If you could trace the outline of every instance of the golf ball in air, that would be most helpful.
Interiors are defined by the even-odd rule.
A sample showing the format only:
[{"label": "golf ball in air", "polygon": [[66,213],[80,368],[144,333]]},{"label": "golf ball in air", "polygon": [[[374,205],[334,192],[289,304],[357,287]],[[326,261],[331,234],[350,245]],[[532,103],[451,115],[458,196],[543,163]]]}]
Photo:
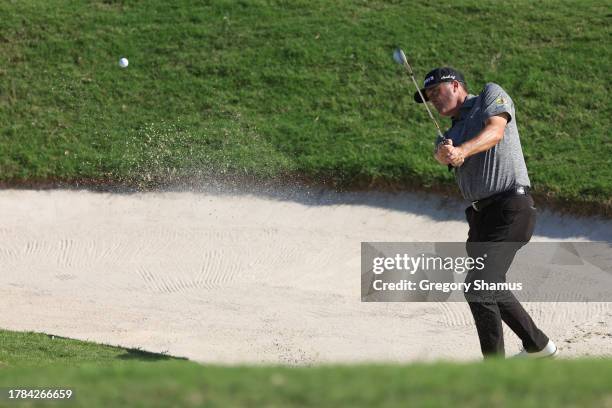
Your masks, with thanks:
[{"label": "golf ball in air", "polygon": [[127,67],[129,63],[127,58],[124,57],[119,60],[119,65],[121,68],[125,68]]}]

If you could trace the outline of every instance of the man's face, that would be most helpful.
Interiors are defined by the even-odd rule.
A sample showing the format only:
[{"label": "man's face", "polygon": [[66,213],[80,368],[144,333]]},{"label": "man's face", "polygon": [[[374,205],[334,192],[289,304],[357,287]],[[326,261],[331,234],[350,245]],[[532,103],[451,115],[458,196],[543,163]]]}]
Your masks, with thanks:
[{"label": "man's face", "polygon": [[458,85],[454,82],[443,82],[425,91],[430,102],[436,109],[441,116],[452,116],[457,107],[457,89]]}]

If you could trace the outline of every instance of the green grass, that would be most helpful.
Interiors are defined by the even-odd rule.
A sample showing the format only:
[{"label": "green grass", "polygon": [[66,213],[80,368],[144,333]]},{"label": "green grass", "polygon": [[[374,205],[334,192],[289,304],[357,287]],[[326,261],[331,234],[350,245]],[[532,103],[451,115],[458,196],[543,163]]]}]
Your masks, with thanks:
[{"label": "green grass", "polygon": [[176,358],[162,354],[151,353],[143,350],[104,346],[90,342],[80,341],[39,333],[23,332],[13,332],[0,329],[0,368],[33,367],[58,365],[69,366],[86,363],[107,364],[122,361],[132,361],[136,360],[145,361],[176,360]]},{"label": "green grass", "polygon": [[[53,181],[117,184],[144,187],[206,177],[245,177],[268,180],[296,177],[341,186],[389,185],[428,188],[452,188],[452,176],[431,158],[435,132],[422,107],[412,102],[413,86],[390,57],[394,46],[404,46],[420,78],[432,67],[447,64],[463,69],[472,91],[478,92],[486,82],[498,82],[512,95],[531,178],[537,193],[560,202],[594,204],[610,208],[612,185],[609,82],[610,1],[520,1],[510,2],[463,0],[447,5],[428,2],[370,1],[301,1],[227,0],[194,2],[151,0],[60,1],[25,0],[0,2],[0,182],[10,185]],[[121,70],[117,65],[120,56],[129,57],[130,67]]]},{"label": "green grass", "polygon": [[[7,388],[70,388],[75,394],[73,406],[101,407],[114,406],[155,407],[176,406],[237,407],[445,407],[451,406],[494,407],[608,407],[612,406],[612,363],[608,360],[515,361],[501,360],[467,364],[437,363],[433,364],[324,366],[310,367],[244,366],[229,367],[202,365],[161,355],[99,345],[38,334],[0,331],[0,386],[5,394]],[[0,395],[0,406],[5,401]],[[7,406],[18,406],[11,401]]]}]

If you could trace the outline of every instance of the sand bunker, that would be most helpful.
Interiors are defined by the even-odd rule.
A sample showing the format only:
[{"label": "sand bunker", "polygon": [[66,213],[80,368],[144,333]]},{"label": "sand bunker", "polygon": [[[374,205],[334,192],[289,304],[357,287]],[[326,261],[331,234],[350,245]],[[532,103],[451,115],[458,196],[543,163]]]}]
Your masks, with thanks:
[{"label": "sand bunker", "polygon": [[[173,193],[117,194],[59,190],[45,191],[0,190],[0,327],[15,330],[30,330],[177,355],[204,362],[309,364],[323,362],[461,360],[480,359],[477,335],[466,303],[360,303],[360,241],[464,241],[468,227],[462,218],[464,204],[416,194],[354,193],[339,194],[324,190],[278,194]],[[564,356],[612,356],[612,303],[525,303],[538,325],[558,343]],[[545,212],[540,217],[534,240],[612,240],[612,222],[599,220],[565,218]],[[508,354],[518,350],[519,340],[507,329],[506,344]]]}]

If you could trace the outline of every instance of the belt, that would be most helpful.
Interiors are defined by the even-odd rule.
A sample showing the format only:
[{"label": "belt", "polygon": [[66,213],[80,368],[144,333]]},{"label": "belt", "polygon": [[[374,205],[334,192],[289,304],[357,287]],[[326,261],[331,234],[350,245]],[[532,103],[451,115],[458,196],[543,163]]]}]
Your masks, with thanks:
[{"label": "belt", "polygon": [[483,199],[475,201],[471,203],[472,208],[476,211],[481,211],[488,206],[497,200],[511,196],[520,195],[528,195],[530,190],[528,186],[517,186],[509,190],[499,193],[493,195]]}]

